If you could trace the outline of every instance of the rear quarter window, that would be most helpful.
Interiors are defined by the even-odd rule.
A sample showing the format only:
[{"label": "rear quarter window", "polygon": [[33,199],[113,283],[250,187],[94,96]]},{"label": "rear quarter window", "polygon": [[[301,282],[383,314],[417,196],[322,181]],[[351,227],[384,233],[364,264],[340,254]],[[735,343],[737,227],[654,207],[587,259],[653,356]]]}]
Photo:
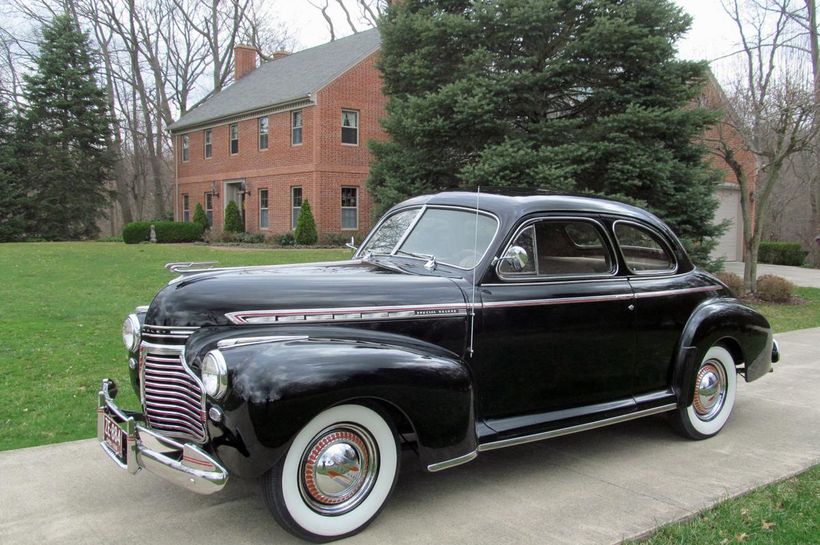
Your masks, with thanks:
[{"label": "rear quarter window", "polygon": [[615,222],[614,230],[618,244],[627,266],[633,274],[653,274],[674,272],[676,268],[676,261],[665,244],[661,240],[660,236],[646,228],[632,223],[624,222]]}]

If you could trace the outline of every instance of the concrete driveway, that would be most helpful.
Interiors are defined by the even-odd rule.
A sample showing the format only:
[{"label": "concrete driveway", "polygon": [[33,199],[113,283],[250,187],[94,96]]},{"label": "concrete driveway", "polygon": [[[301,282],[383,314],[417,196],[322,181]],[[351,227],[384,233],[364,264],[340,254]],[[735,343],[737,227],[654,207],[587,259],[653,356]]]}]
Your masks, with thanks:
[{"label": "concrete driveway", "polygon": [[[771,274],[783,277],[797,286],[806,287],[820,288],[820,269],[814,269],[790,266],[765,264],[759,263],[757,267],[757,276],[759,277],[765,274]],[[726,262],[724,265],[725,270],[739,275],[743,278],[744,268],[744,262]]]},{"label": "concrete driveway", "polygon": [[[425,474],[407,455],[395,493],[380,517],[362,534],[346,541],[351,544],[416,544],[439,543],[490,544],[610,544],[645,533],[662,524],[688,516],[723,499],[791,475],[820,462],[820,405],[816,404],[820,386],[820,332],[820,328],[778,335],[784,358],[773,373],[752,384],[740,383],[734,414],[720,436],[698,443],[677,438],[660,416],[571,436],[482,454],[475,462],[437,474]],[[233,480],[221,494],[203,497],[175,487],[146,472],[131,476],[113,466],[94,441],[88,440],[0,453],[0,543],[17,545],[50,543],[71,544],[127,543],[168,544],[246,544],[301,543],[278,528],[263,505],[255,484]]]}]

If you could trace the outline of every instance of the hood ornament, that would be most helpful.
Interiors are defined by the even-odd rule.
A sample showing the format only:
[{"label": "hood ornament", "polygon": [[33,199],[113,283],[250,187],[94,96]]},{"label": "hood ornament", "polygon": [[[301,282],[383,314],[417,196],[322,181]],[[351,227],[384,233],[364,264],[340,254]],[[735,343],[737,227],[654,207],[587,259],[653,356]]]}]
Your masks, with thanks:
[{"label": "hood ornament", "polygon": [[170,271],[182,275],[193,274],[207,270],[212,269],[214,265],[219,263],[215,261],[209,261],[205,262],[173,262],[165,264],[165,268]]}]

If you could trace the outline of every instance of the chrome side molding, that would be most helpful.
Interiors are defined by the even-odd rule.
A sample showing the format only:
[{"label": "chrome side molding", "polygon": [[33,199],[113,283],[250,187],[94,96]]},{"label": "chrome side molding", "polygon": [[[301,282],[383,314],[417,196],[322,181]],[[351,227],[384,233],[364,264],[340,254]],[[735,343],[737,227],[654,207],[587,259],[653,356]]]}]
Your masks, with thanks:
[{"label": "chrome side molding", "polygon": [[302,335],[288,336],[280,335],[278,336],[269,336],[247,337],[228,339],[224,339],[217,342],[217,348],[222,349],[259,344],[278,342],[282,342],[294,340],[303,340],[308,339],[308,335]]}]

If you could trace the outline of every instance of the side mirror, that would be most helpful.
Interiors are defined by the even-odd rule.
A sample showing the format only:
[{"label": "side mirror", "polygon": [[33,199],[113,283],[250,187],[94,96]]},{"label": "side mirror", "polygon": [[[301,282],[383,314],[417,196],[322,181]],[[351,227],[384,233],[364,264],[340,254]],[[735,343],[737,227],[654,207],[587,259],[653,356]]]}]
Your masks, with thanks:
[{"label": "side mirror", "polygon": [[502,258],[503,262],[507,263],[513,272],[520,272],[524,270],[529,262],[529,256],[525,249],[520,246],[511,246],[507,251]]},{"label": "side mirror", "polygon": [[346,247],[351,249],[355,252],[358,248],[355,245],[355,239],[352,235],[351,238],[349,242],[345,244]]}]

